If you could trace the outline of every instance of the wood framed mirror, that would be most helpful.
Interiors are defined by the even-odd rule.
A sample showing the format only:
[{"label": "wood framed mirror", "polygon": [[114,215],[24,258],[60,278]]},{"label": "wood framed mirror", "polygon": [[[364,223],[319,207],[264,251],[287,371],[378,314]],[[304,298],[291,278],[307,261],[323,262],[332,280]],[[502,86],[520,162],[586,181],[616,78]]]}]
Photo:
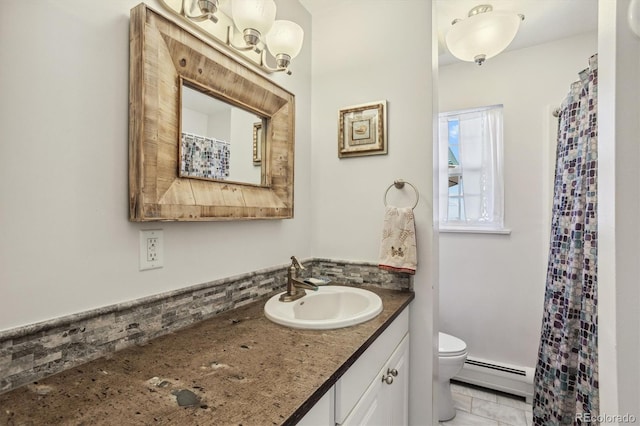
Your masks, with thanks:
[{"label": "wood framed mirror", "polygon": [[[294,134],[295,112],[294,95],[231,57],[215,48],[202,39],[149,8],[143,3],[131,10],[130,33],[130,113],[129,136],[129,213],[130,221],[200,221],[292,218],[293,210]],[[201,92],[237,108],[248,111],[262,118],[262,151],[260,184],[224,180],[224,174],[208,180],[181,176],[181,133],[182,85],[185,80]],[[253,165],[253,157],[248,155],[246,161]],[[229,149],[233,157],[233,144]]]}]

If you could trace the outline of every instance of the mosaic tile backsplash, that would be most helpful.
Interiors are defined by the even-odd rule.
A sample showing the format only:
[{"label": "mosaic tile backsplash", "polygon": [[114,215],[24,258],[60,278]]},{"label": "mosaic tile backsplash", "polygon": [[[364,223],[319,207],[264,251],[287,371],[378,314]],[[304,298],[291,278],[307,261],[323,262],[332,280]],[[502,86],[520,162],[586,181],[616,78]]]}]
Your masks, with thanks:
[{"label": "mosaic tile backsplash", "polygon": [[[174,291],[80,313],[0,332],[0,394],[21,386],[136,344],[141,344],[152,339],[214,316],[219,313],[236,308],[285,289],[288,265],[281,265]],[[405,274],[394,273],[379,269],[378,264],[324,259],[311,259],[303,262],[306,269],[304,276],[327,276],[336,282],[354,285],[365,284],[394,289],[412,289],[411,278]]]}]

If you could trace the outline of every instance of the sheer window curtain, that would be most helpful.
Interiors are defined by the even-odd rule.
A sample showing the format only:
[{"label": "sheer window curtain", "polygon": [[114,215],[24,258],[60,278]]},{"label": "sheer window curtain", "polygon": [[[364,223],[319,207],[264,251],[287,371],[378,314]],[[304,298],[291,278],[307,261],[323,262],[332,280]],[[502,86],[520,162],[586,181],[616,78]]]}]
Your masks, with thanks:
[{"label": "sheer window curtain", "polygon": [[[502,146],[503,142],[502,119],[502,105],[485,108],[441,114],[439,126],[440,133],[439,158],[440,212],[441,226],[470,226],[494,228],[502,228],[504,224],[504,190]],[[447,164],[449,138],[447,122],[452,119],[459,119],[459,167],[462,173],[464,209],[464,220],[458,221],[448,220],[448,168],[442,166]]]}]

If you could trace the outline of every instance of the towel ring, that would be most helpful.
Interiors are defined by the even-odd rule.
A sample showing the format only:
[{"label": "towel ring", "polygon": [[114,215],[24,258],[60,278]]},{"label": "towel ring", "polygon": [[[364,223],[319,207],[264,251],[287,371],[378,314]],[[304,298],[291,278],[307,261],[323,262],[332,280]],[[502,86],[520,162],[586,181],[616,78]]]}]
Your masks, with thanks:
[{"label": "towel ring", "polygon": [[395,186],[398,190],[404,188],[405,183],[412,187],[415,192],[416,198],[415,202],[411,209],[413,209],[417,206],[419,199],[419,195],[418,191],[414,185],[401,179],[398,179],[386,189],[383,199],[385,207],[387,207],[388,206],[387,201],[387,195],[390,189]]}]

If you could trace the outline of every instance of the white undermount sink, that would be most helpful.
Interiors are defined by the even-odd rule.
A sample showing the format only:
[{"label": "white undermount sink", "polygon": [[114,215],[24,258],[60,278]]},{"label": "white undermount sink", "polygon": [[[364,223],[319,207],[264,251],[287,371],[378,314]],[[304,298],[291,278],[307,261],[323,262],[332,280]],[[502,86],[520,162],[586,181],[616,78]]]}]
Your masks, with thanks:
[{"label": "white undermount sink", "polygon": [[283,302],[279,300],[280,294],[271,297],[265,304],[264,311],[267,318],[276,323],[293,328],[308,329],[332,329],[346,327],[367,321],[377,316],[382,310],[382,302],[379,296],[372,292],[364,289],[344,286],[320,286],[317,291],[306,290],[306,296],[291,302]]}]

